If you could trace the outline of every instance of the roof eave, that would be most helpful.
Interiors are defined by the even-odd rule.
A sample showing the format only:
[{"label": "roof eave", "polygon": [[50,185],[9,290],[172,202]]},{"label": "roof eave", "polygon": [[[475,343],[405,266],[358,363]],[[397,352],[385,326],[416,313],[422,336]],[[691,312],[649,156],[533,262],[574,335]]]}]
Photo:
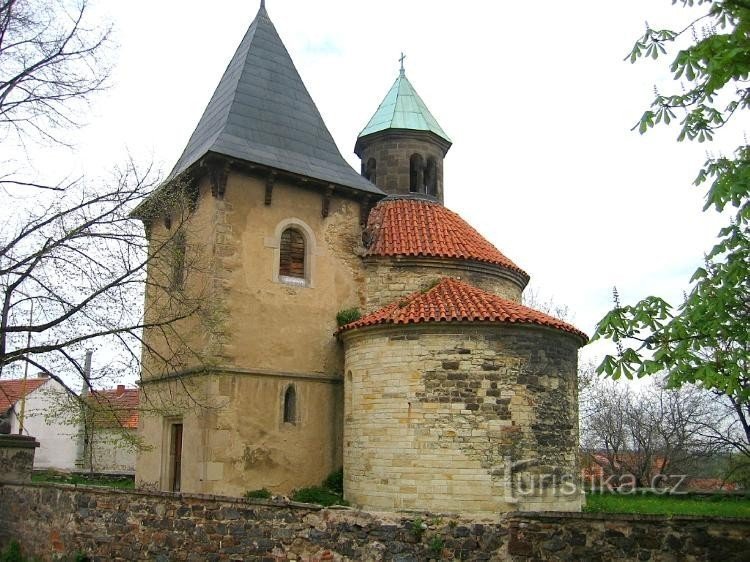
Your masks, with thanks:
[{"label": "roof eave", "polygon": [[386,128],[357,138],[354,149],[354,153],[361,158],[363,150],[373,142],[386,137],[397,138],[421,138],[434,142],[442,151],[444,157],[452,146],[452,142],[429,130],[404,129],[398,128]]},{"label": "roof eave", "polygon": [[424,320],[405,322],[385,321],[356,327],[357,321],[339,328],[335,333],[338,338],[344,341],[351,335],[380,330],[388,331],[399,330],[406,330],[422,328],[452,328],[456,326],[512,327],[541,330],[574,338],[579,344],[580,348],[590,343],[587,335],[577,330],[574,332],[551,326],[529,322],[516,322],[492,320],[473,320],[469,319],[451,320]]}]

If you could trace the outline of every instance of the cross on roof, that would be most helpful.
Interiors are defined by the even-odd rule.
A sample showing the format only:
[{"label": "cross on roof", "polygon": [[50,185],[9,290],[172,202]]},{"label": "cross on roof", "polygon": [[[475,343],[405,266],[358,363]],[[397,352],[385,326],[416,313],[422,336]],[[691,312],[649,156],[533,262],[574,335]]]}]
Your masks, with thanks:
[{"label": "cross on roof", "polygon": [[404,65],[404,61],[406,58],[406,54],[405,56],[403,52],[401,52],[401,57],[399,58],[400,66],[400,72],[403,74],[405,72]]}]

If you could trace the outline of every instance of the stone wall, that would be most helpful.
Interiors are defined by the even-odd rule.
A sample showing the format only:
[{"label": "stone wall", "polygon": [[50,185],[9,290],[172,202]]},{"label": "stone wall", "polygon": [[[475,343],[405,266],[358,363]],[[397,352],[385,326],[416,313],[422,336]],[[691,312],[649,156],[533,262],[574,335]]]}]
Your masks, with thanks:
[{"label": "stone wall", "polygon": [[81,551],[94,562],[144,560],[162,561],[196,561],[252,560],[273,561],[345,561],[500,560],[523,561],[548,560],[600,560],[635,561],[720,560],[724,562],[747,560],[750,555],[750,520],[714,518],[572,514],[512,514],[489,521],[466,520],[455,516],[369,514],[352,510],[324,510],[310,505],[237,500],[206,496],[135,492],[48,484],[0,485],[0,549],[13,539],[20,542],[26,554],[49,560]]},{"label": "stone wall", "polygon": [[526,281],[518,274],[495,265],[451,259],[425,258],[379,258],[371,257],[365,259],[365,270],[367,293],[366,312],[372,312],[414,292],[424,290],[443,277],[458,278],[474,286],[512,301],[521,302],[522,291]]},{"label": "stone wall", "polygon": [[447,324],[393,325],[345,332],[344,452],[345,498],[358,507],[376,510],[412,509],[486,514],[516,510],[580,510],[581,496],[578,484],[577,339],[565,333],[528,326]]},{"label": "stone wall", "polygon": [[[342,467],[341,449],[342,387],[340,378],[286,373],[235,370],[210,374],[200,373],[160,384],[149,383],[142,387],[152,404],[164,403],[162,407],[140,413],[140,430],[150,447],[139,452],[136,467],[137,486],[157,490],[171,490],[170,424],[182,423],[181,491],[188,492],[242,496],[246,491],[266,488],[275,493],[289,494],[293,489],[320,484],[330,473]],[[296,410],[294,423],[284,421],[284,395],[289,386],[296,392]]]},{"label": "stone wall", "polygon": [[2,434],[0,437],[0,479],[18,481],[30,481],[34,464],[35,450],[41,445],[34,437],[21,435],[12,435]]},{"label": "stone wall", "polygon": [[358,139],[355,150],[365,167],[371,158],[376,160],[376,176],[373,182],[386,193],[393,195],[410,195],[410,159],[413,154],[421,155],[425,164],[429,158],[434,158],[437,166],[437,194],[436,199],[442,203],[444,199],[443,190],[443,159],[447,149],[447,143],[433,134],[419,131],[400,131],[391,130],[377,133],[365,139]]},{"label": "stone wall", "polygon": [[689,561],[705,561],[738,562],[750,559],[750,519],[711,518],[688,516],[673,517],[656,515],[582,514],[569,513],[561,514],[518,513],[507,517],[508,540],[506,547],[507,560],[554,560],[661,561],[666,562]]},{"label": "stone wall", "polygon": [[[233,495],[264,487],[279,493],[289,493],[293,488],[316,484],[341,466],[341,439],[343,350],[335,338],[336,314],[342,309],[364,306],[364,278],[362,264],[354,250],[361,244],[360,203],[337,192],[326,199],[324,191],[295,184],[288,178],[277,178],[270,193],[266,177],[232,170],[228,176],[223,197],[214,197],[209,180],[202,180],[196,209],[183,228],[188,232],[186,287],[208,284],[211,325],[201,327],[193,317],[173,327],[176,333],[147,331],[143,370],[167,375],[166,380],[144,374],[140,436],[149,449],[140,454],[136,470],[139,484],[169,490],[169,425],[184,424],[182,491]],[[299,285],[279,279],[280,238],[285,228],[296,228],[306,241],[305,279]],[[160,371],[146,350],[153,348],[161,355],[171,357],[171,347],[185,340],[203,361],[174,362]],[[300,417],[287,425],[281,419],[284,393],[292,385],[297,390]],[[167,225],[155,221],[151,228],[152,239],[165,236]],[[157,296],[153,291],[146,298],[146,311],[151,309]]]}]

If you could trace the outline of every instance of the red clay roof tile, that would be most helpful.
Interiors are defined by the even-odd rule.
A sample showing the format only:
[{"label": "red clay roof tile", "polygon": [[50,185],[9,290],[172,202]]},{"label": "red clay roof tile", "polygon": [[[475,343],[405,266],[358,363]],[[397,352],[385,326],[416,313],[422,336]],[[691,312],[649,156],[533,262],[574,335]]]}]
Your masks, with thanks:
[{"label": "red clay roof tile", "polygon": [[15,380],[0,380],[0,412],[5,412],[24,396],[29,395],[51,379],[45,377],[43,378],[28,378],[25,382],[21,379]]},{"label": "red clay roof tile", "polygon": [[139,390],[120,387],[116,389],[93,390],[88,399],[96,401],[93,422],[99,428],[115,427],[119,424],[122,428],[137,429],[139,420]]},{"label": "red clay roof tile", "polygon": [[521,274],[528,279],[528,274],[505,256],[456,213],[435,202],[417,199],[385,199],[374,207],[369,216],[367,228],[372,242],[365,255],[372,256],[418,256],[452,258],[479,261],[498,265]]},{"label": "red clay roof tile", "polygon": [[443,278],[435,287],[423,293],[417,292],[340,328],[339,333],[353,329],[384,324],[409,324],[433,322],[495,322],[515,324],[530,324],[548,327],[570,333],[582,339],[584,343],[589,340],[585,334],[571,325],[551,316],[498,296],[452,278]]}]

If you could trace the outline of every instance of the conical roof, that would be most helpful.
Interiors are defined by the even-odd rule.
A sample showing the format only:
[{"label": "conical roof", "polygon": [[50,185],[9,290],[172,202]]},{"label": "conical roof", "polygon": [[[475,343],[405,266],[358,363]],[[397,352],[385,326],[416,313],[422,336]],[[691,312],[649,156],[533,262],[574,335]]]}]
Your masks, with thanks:
[{"label": "conical roof", "polygon": [[359,135],[358,138],[389,129],[401,129],[431,132],[450,143],[450,139],[440,126],[407,78],[402,68],[400,74],[368,124]]},{"label": "conical roof", "polygon": [[515,272],[528,281],[528,274],[508,258],[471,226],[459,215],[436,202],[420,199],[389,197],[379,202],[370,213],[367,226],[367,233],[370,238],[370,244],[365,255],[372,256],[416,256],[450,258],[476,261],[494,264]]},{"label": "conical roof", "polygon": [[339,333],[354,329],[385,324],[415,324],[435,322],[493,322],[509,324],[534,325],[551,328],[566,332],[578,337],[584,345],[588,340],[587,335],[571,325],[556,318],[455,279],[445,277],[436,286],[425,292],[416,292],[407,296],[339,329]]},{"label": "conical roof", "polygon": [[184,151],[170,175],[170,179],[180,174],[205,155],[211,152],[263,165],[370,193],[382,194],[381,190],[360,175],[344,160],[303,82],[263,5],[260,9],[229,64]]}]

